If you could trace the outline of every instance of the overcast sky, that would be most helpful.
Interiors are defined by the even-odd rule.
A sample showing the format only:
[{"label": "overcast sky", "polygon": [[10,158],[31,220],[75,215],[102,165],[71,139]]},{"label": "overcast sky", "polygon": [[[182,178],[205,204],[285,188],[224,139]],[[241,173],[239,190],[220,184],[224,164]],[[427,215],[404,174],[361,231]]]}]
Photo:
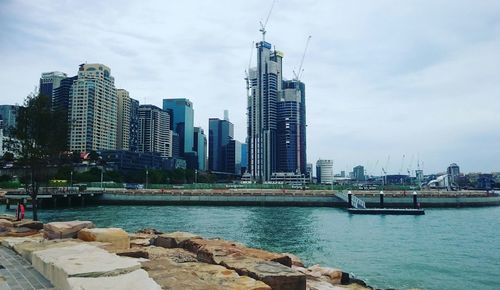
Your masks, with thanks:
[{"label": "overcast sky", "polygon": [[[284,53],[284,77],[291,78],[299,65],[308,35],[313,35],[304,62],[303,80],[306,85],[308,161],[314,164],[318,158],[334,160],[334,171],[351,171],[354,165],[364,164],[369,174],[379,174],[390,156],[387,168],[390,174],[417,168],[417,159],[426,173],[445,170],[450,163],[457,162],[463,171],[500,171],[500,0],[464,1],[439,0],[347,1],[281,0],[276,3],[268,24],[266,40]],[[0,52],[2,63],[0,78],[2,104],[22,103],[24,97],[37,86],[41,72],[62,71],[74,76],[80,63],[102,63],[110,67],[117,88],[123,88],[142,103],[149,103],[160,106],[163,98],[187,97],[194,103],[195,124],[207,130],[209,117],[223,117],[223,110],[228,109],[235,128],[235,138],[244,142],[246,135],[246,95],[244,72],[249,64],[252,42],[260,40],[259,21],[265,19],[272,0],[246,1],[223,0],[213,1],[26,1],[0,0]]]}]

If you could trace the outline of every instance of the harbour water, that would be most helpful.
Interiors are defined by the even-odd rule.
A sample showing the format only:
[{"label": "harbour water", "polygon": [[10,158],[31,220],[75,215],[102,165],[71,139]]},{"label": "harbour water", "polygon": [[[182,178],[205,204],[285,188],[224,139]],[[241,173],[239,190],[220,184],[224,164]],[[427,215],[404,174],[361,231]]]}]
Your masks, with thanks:
[{"label": "harbour water", "polygon": [[[202,206],[93,206],[91,207],[50,210],[41,210],[40,217],[44,222],[76,219],[93,221],[100,227],[116,226],[131,231],[151,227],[164,231],[188,231],[207,237],[217,237],[242,242],[251,246],[279,252],[288,252],[298,255],[309,265],[318,263],[325,266],[336,267],[351,272],[371,285],[377,287],[403,289],[411,288],[432,289],[500,289],[500,236],[499,231],[500,207],[448,209],[428,209],[425,216],[353,216],[340,209],[328,208],[272,207],[224,207]],[[0,212],[6,211],[2,205]]]}]

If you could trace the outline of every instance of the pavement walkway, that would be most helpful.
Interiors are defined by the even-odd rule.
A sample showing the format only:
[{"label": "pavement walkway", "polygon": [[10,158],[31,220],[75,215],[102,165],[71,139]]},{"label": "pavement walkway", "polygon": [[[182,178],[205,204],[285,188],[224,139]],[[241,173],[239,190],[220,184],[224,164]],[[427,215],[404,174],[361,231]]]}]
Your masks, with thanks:
[{"label": "pavement walkway", "polygon": [[51,283],[41,275],[38,271],[34,269],[30,263],[10,249],[0,246],[0,290],[22,290],[31,289],[29,290],[48,289],[55,290]]}]

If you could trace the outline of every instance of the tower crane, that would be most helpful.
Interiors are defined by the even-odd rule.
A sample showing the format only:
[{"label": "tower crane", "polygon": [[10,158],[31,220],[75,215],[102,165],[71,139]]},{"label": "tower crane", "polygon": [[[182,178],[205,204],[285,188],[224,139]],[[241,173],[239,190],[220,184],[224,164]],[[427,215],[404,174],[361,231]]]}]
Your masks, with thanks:
[{"label": "tower crane", "polygon": [[303,68],[303,64],[308,47],[310,40],[312,36],[310,35],[309,35],[306,41],[306,45],[303,53],[301,59],[298,71],[297,72],[293,71],[294,77],[295,75],[295,80],[300,81],[300,79],[302,75],[303,71],[302,66]]},{"label": "tower crane", "polygon": [[405,154],[403,154],[400,168],[398,174],[399,175],[401,175],[402,170],[403,170],[405,158]]},{"label": "tower crane", "polygon": [[265,28],[266,28],[268,22],[272,11],[275,4],[276,0],[273,0],[271,7],[267,15],[266,19],[264,23],[261,22],[263,21],[259,21],[261,28],[259,30],[262,34],[262,41],[265,41],[265,36],[266,32],[267,32]]}]

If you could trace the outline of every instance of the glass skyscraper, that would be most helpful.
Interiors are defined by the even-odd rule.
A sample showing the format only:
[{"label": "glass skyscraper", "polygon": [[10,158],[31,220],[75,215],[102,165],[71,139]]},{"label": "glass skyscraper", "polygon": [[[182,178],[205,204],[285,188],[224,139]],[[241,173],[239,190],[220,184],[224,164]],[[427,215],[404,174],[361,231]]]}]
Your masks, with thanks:
[{"label": "glass skyscraper", "polygon": [[172,130],[178,134],[179,138],[180,148],[179,152],[181,156],[173,156],[176,157],[181,157],[185,158],[186,153],[193,153],[194,124],[194,113],[193,106],[192,102],[188,99],[184,98],[175,98],[173,99],[163,99],[163,109],[171,114],[171,126]]},{"label": "glass skyscraper", "polygon": [[233,140],[234,134],[234,125],[227,120],[223,120],[216,118],[210,118],[209,123],[208,160],[208,166],[209,170],[219,172],[228,172],[227,164],[228,162],[227,147],[231,140]]}]

